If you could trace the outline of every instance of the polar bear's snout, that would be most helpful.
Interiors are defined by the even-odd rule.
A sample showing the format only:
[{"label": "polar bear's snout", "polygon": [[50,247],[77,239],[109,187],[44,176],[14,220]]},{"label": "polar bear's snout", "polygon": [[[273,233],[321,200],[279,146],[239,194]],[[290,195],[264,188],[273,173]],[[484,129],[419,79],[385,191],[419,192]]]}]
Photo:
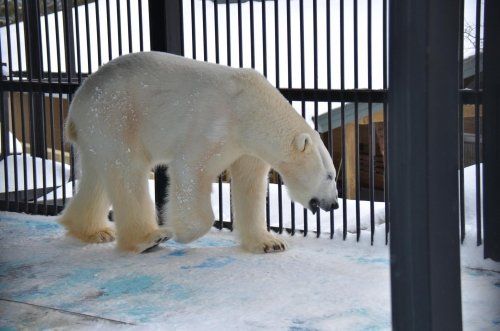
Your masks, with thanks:
[{"label": "polar bear's snout", "polygon": [[316,198],[314,198],[309,201],[309,208],[314,214],[320,210],[318,209],[321,209],[328,212],[329,211],[335,210],[339,208],[339,207],[338,203],[336,199],[331,201],[329,200],[320,200]]}]

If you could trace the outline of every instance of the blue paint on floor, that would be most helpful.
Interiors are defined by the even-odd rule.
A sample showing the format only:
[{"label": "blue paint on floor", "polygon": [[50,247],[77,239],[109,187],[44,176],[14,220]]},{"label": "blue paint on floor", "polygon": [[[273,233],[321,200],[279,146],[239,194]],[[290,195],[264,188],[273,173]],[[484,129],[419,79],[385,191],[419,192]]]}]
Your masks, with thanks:
[{"label": "blue paint on floor", "polygon": [[218,258],[209,258],[202,262],[196,265],[190,266],[183,266],[180,268],[185,269],[196,269],[217,268],[222,268],[228,265],[236,260],[237,259],[235,259],[231,257],[222,257]]},{"label": "blue paint on floor", "polygon": [[[307,238],[288,238],[291,250],[282,254],[248,254],[239,249],[232,233],[215,231],[192,243],[185,245],[171,241],[161,244],[155,252],[138,255],[118,252],[113,244],[85,245],[66,237],[64,229],[51,218],[0,212],[0,330],[68,328],[78,323],[89,329],[123,329],[123,323],[137,324],[154,330],[167,328],[182,330],[216,330],[231,329],[308,331],[323,330],[354,330],[379,331],[391,329],[388,247],[384,245],[363,247],[338,240]],[[472,305],[478,313],[464,322],[466,329],[479,329],[498,328],[500,322],[498,311],[491,311],[492,301],[484,296],[493,297],[499,290],[498,272],[493,267],[464,269],[464,280],[473,284],[472,298],[464,301],[464,312]],[[477,296],[478,283],[484,293]]]},{"label": "blue paint on floor", "polygon": [[120,276],[117,278],[111,279],[102,284],[99,289],[103,291],[103,297],[115,297],[125,295],[129,295],[140,294],[149,291],[154,290],[155,284],[158,284],[159,278],[146,275],[134,275],[132,276]]}]

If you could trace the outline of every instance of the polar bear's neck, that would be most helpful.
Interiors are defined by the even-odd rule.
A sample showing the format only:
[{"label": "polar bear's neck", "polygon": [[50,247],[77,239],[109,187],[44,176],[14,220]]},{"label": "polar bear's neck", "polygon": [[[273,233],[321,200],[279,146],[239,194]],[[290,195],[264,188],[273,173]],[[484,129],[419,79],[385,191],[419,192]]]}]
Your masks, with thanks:
[{"label": "polar bear's neck", "polygon": [[237,96],[234,105],[237,109],[240,126],[238,136],[240,136],[240,143],[245,150],[269,163],[271,166],[276,167],[291,151],[294,137],[300,133],[308,132],[312,132],[312,130],[303,119],[293,108],[290,104],[265,78],[258,74],[248,71],[245,80],[246,84],[243,84],[244,91]]}]

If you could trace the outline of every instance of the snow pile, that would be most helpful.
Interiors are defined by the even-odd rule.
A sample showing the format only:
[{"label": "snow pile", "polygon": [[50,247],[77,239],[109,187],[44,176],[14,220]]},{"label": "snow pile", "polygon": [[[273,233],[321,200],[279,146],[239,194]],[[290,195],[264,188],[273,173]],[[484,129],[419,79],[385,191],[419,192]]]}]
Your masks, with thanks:
[{"label": "snow pile", "polygon": [[[280,213],[279,206],[280,201],[279,194],[279,186],[276,184],[270,184],[268,193],[270,209],[269,217],[271,226],[278,227],[281,215],[284,228],[292,229],[292,209],[294,217],[294,225],[296,230],[305,230],[304,222],[307,218],[307,230],[315,232],[318,231],[317,225],[317,216],[307,209],[305,219],[304,214],[304,209],[299,203],[292,206],[292,202],[286,192],[286,186],[282,185],[282,196],[281,201],[282,209]],[[346,212],[347,227],[347,231],[352,233],[356,231],[356,200],[346,199],[345,203],[346,207],[344,211],[344,200],[339,198],[339,209],[335,210],[333,215],[334,225],[333,229],[335,233],[342,233],[343,229],[343,216]],[[359,201],[360,219],[360,229],[365,230],[369,229],[371,220],[370,201]],[[222,184],[222,191],[223,221],[228,222],[231,220],[230,202],[230,184]],[[374,202],[374,220],[376,225],[385,223],[385,202]],[[326,212],[321,210],[319,215],[320,219],[320,232],[325,233],[330,233],[330,212]],[[219,216],[219,185],[214,183],[212,194],[212,204],[215,216],[218,220]]]},{"label": "snow pile", "polygon": [[[70,177],[70,165],[63,166],[61,163],[36,157],[19,155],[9,155],[7,158],[0,161],[0,184],[0,193],[9,192],[20,191],[38,189],[44,188],[44,175],[45,177],[45,186],[50,189],[63,185]],[[17,178],[15,175],[17,169]],[[7,165],[5,168],[5,162]]]}]

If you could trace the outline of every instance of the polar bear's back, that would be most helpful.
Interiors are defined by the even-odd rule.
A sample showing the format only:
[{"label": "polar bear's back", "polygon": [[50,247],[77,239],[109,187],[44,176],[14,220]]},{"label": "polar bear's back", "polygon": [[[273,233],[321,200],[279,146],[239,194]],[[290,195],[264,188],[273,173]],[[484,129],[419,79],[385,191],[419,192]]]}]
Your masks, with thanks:
[{"label": "polar bear's back", "polygon": [[127,55],[107,63],[85,81],[77,92],[70,108],[68,126],[73,142],[87,150],[100,151],[105,154],[123,144],[125,150],[133,149],[140,145],[153,160],[162,159],[175,154],[175,149],[195,147],[186,145],[192,142],[217,142],[228,140],[232,125],[231,120],[235,102],[233,96],[241,88],[234,84],[232,78],[242,70],[192,60],[164,53],[148,52]]}]

